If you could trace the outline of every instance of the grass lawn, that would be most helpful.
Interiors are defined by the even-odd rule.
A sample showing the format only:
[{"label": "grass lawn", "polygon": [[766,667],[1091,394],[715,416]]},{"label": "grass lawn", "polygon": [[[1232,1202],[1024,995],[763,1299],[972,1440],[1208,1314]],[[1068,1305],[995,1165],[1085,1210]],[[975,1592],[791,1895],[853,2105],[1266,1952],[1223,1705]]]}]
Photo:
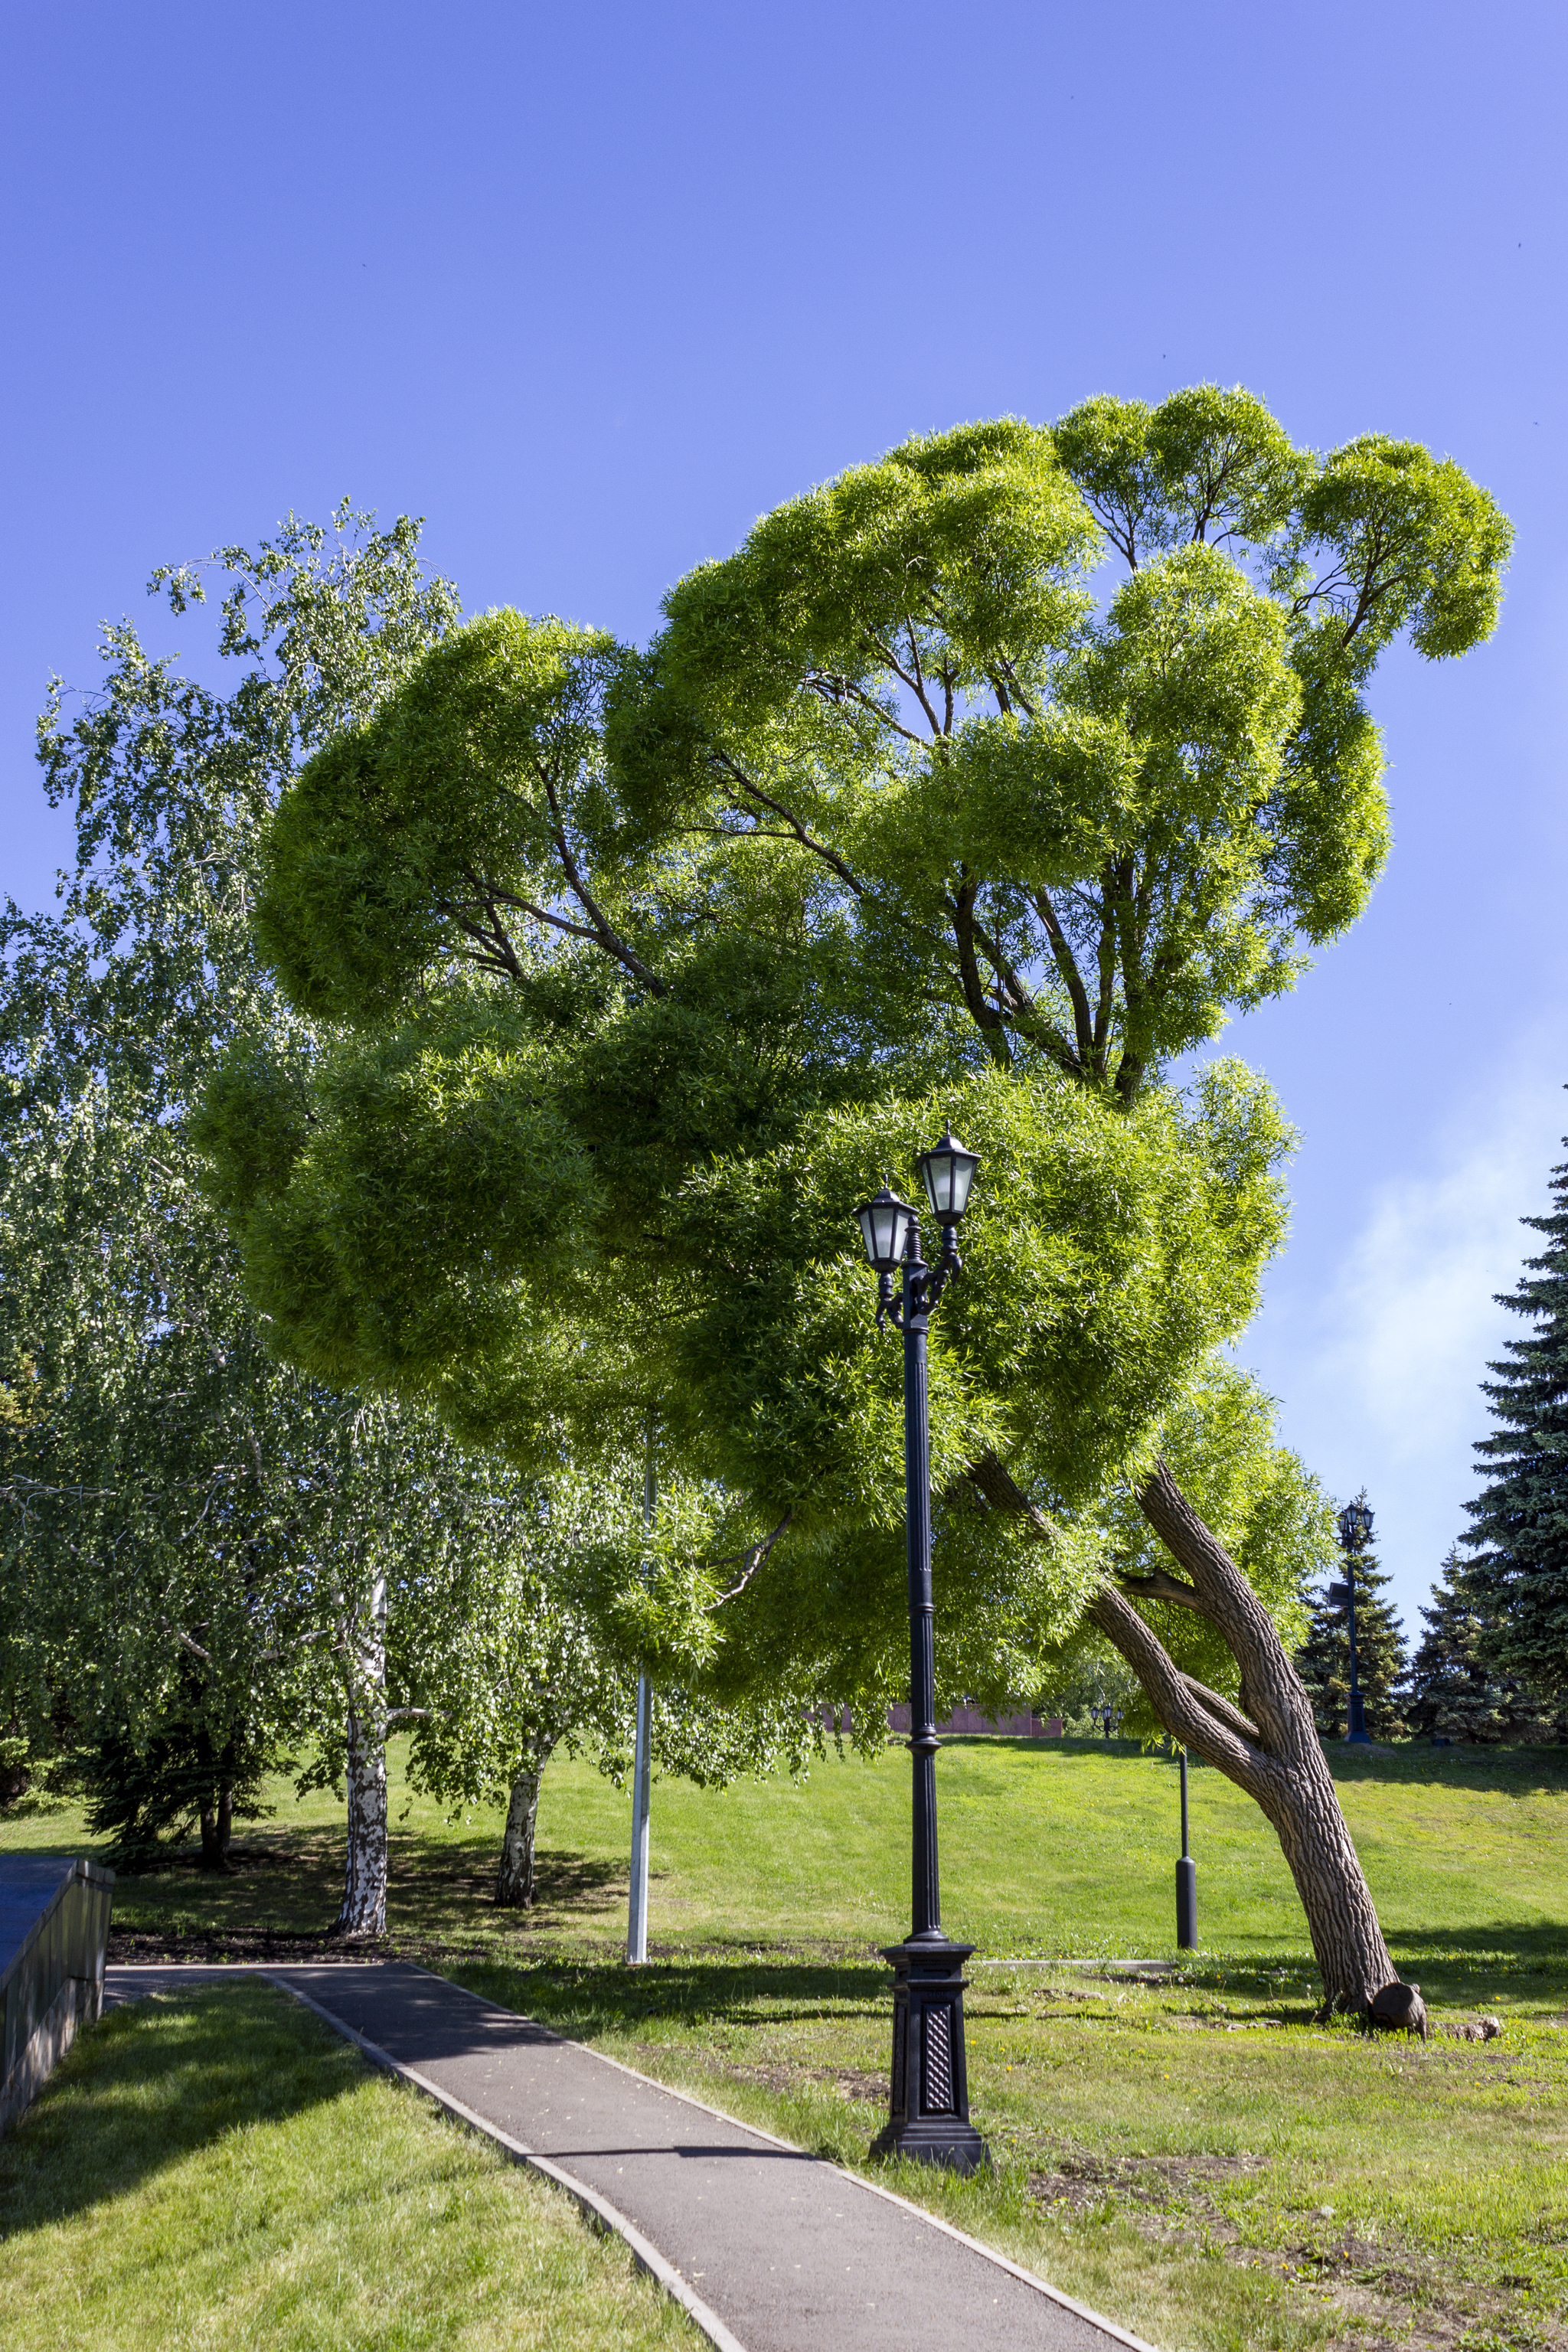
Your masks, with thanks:
[{"label": "grass lawn", "polygon": [[[953,1739],[940,1759],[945,1924],[1005,1965],[976,1968],[970,2006],[972,2106],[998,2158],[991,2177],[962,2184],[915,2173],[899,2185],[1173,2352],[1395,2346],[1468,2352],[1568,2344],[1568,1750],[1331,1752],[1342,1796],[1398,1964],[1422,1983],[1439,2021],[1495,2011],[1506,2029],[1495,2042],[1409,2043],[1311,2026],[1315,1983],[1300,1912],[1274,1838],[1254,1808],[1216,1774],[1192,1775],[1203,1949],[1169,1982],[1138,1983],[1052,1963],[1131,1958],[1172,1959],[1177,1773],[1166,1760],[1090,1744]],[[893,1747],[874,1765],[829,1759],[799,1788],[782,1780],[709,1795],[668,1781],[656,1787],[649,1969],[623,1968],[628,1802],[584,1764],[560,1761],[547,1772],[541,1811],[542,1900],[532,1916],[507,1917],[488,1902],[500,1815],[450,1822],[396,1781],[390,1944],[717,2105],[858,2166],[882,2116],[889,2039],[888,1977],[874,1948],[903,1932],[907,1897],[908,1758]],[[322,1796],[297,1806],[284,1786],[276,1821],[246,1828],[240,1874],[215,1883],[186,1864],[118,1887],[114,1927],[124,1954],[254,1955],[309,1948],[335,1907],[342,1813]],[[0,1845],[88,1851],[77,1815],[57,1808],[6,1821]]]},{"label": "grass lawn", "polygon": [[279,1991],[244,1983],[215,1992],[146,2000],[111,2013],[79,2040],[31,2110],[0,2144],[0,2299],[7,2352],[174,2352],[242,2345],[266,2352],[328,2352],[328,2347],[472,2347],[472,2352],[576,2352],[579,2347],[676,2347],[703,2341],[683,2315],[637,2271],[622,2245],[592,2233],[571,2200],[368,2068],[353,2050]]}]

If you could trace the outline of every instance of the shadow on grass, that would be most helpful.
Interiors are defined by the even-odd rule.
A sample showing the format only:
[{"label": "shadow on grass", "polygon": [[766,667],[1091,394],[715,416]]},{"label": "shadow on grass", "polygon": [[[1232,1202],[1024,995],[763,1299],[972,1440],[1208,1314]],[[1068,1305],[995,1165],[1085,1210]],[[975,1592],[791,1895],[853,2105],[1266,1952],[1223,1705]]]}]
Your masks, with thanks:
[{"label": "shadow on grass", "polygon": [[636,2029],[648,2023],[746,2026],[811,2021],[828,2017],[890,2011],[891,1970],[883,1966],[848,1961],[773,1958],[750,1954],[731,1959],[717,1957],[656,1959],[636,1970],[618,1961],[586,1958],[530,1962],[469,1961],[461,1966],[461,1981],[500,2004],[535,2017],[574,2040]]},{"label": "shadow on grass", "polygon": [[1353,1748],[1341,1742],[1327,1743],[1325,1752],[1335,1782],[1432,1786],[1521,1797],[1568,1792],[1568,1747],[1432,1748],[1428,1742],[1414,1741],[1390,1747]]},{"label": "shadow on grass", "polygon": [[[205,1871],[196,1851],[172,1853],[156,1870],[121,1874],[115,1889],[112,1958],[145,1957],[157,1950],[216,1958],[225,1947],[247,1957],[303,1956],[303,1946],[326,1938],[342,1898],[342,1838],[335,1828],[289,1830],[247,1840],[237,1851],[233,1876]],[[430,1939],[555,1927],[612,1909],[626,1896],[626,1866],[563,1849],[540,1852],[535,1905],[527,1912],[494,1905],[495,1853],[490,1843],[458,1845],[395,1832],[389,1842],[389,1933],[393,1939]]]},{"label": "shadow on grass", "polygon": [[[1523,1928],[1516,1922],[1485,1922],[1457,1928],[1415,1926],[1385,1930],[1385,1943],[1401,1978],[1419,1982],[1427,2003],[1437,2010],[1487,2010],[1498,2005],[1556,2003],[1568,2007],[1568,1925],[1549,1924]],[[1175,1955],[1175,1982],[1181,1986],[1255,1997],[1271,2004],[1286,1990],[1287,2003],[1307,1979],[1316,1983],[1316,1970],[1303,1946],[1269,1953],[1215,1951]],[[1295,2008],[1288,2007],[1278,2013],[1295,2016]]]},{"label": "shadow on grass", "polygon": [[363,2062],[338,2038],[271,1987],[237,1983],[210,1991],[145,1999],[112,2011],[80,2035],[32,2107],[0,2138],[0,2238],[54,2224],[94,2204],[133,2194],[150,2177],[247,2125],[279,2121],[352,2091],[364,2076]]}]

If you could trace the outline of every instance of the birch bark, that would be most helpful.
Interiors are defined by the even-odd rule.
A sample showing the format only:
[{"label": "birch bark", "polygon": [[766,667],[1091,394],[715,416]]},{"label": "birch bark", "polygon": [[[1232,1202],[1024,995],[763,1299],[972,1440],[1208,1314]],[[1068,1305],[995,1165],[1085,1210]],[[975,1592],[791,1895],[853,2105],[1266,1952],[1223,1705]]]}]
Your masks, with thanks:
[{"label": "birch bark", "polygon": [[387,1597],[384,1575],[378,1573],[373,1582],[369,1614],[347,1628],[342,1652],[346,1710],[346,1778],[348,1806],[344,1894],[332,1934],[347,1937],[380,1937],[386,1925],[387,1839],[385,1639]]},{"label": "birch bark", "polygon": [[535,1832],[541,1780],[546,1756],[540,1756],[532,1769],[519,1772],[512,1783],[498,1873],[495,1899],[499,1906],[531,1906],[535,1896]]}]

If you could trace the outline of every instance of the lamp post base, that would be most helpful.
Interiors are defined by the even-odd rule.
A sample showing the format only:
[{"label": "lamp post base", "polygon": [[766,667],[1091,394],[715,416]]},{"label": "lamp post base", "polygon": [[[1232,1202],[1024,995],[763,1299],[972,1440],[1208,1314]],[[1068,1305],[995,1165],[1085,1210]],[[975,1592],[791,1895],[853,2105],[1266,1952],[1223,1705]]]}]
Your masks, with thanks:
[{"label": "lamp post base", "polygon": [[1347,1727],[1346,1744],[1372,1744],[1365,1725],[1363,1695],[1358,1688],[1349,1694],[1347,1715]]},{"label": "lamp post base", "polygon": [[966,2174],[990,2163],[989,2147],[969,2121],[965,2038],[963,2010],[963,1966],[975,1948],[936,1937],[912,1940],[882,1951],[894,1969],[894,2012],[889,2121],[873,2144],[874,2155],[899,2155]]}]

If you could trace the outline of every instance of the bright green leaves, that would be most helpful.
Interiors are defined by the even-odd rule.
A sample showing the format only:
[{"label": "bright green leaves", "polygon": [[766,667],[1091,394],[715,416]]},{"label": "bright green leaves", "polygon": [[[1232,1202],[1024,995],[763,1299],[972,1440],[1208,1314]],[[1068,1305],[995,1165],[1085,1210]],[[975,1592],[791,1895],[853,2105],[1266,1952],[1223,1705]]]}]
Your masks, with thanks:
[{"label": "bright green leaves", "polygon": [[[639,823],[705,829],[731,842],[792,841],[878,956],[902,928],[932,998],[964,1015],[997,1063],[1043,1060],[1127,1100],[1168,1062],[1295,977],[1300,942],[1329,940],[1360,913],[1388,847],[1378,739],[1360,693],[1381,648],[1404,629],[1429,657],[1464,651],[1494,624],[1508,527],[1485,492],[1415,446],[1363,437],[1327,458],[1297,448],[1254,395],[1200,384],[1153,406],[1097,398],[1047,430],[1008,421],[913,441],[764,517],[735,556],[696,572],[667,598],[668,625],[647,661],[624,677],[612,711],[611,767]],[[1085,569],[1109,542],[1131,572],[1097,616],[1085,600]]]},{"label": "bright green leaves", "polygon": [[617,655],[605,635],[501,611],[454,629],[360,732],[341,736],[309,761],[278,809],[257,920],[258,934],[293,1002],[316,1017],[370,1022],[405,1001],[429,966],[462,962],[520,980],[529,961],[528,933],[542,927],[591,939],[636,973],[639,960],[584,887],[584,868],[593,862],[593,826],[604,814],[596,779],[601,696]]},{"label": "bright green leaves", "polygon": [[1098,395],[1067,415],[1053,430],[1057,453],[1106,534],[1129,565],[1135,566],[1150,553],[1185,541],[1268,543],[1288,525],[1316,467],[1310,454],[1297,450],[1260,401],[1243,390],[1200,384],[1172,395],[1158,407]]},{"label": "bright green leaves", "polygon": [[[590,1162],[560,1116],[526,1036],[490,1013],[470,1007],[468,1018],[417,1021],[375,1040],[346,1046],[317,1066],[305,1118],[289,1075],[261,1046],[231,1055],[210,1091],[197,1136],[215,1170],[214,1186],[243,1248],[249,1293],[289,1355],[324,1379],[408,1391],[441,1380],[456,1363],[513,1344],[527,1287],[567,1272],[595,1190]],[[258,1131],[269,1139],[264,1156],[250,1139]]]},{"label": "bright green leaves", "polygon": [[1170,803],[1166,822],[1210,824],[1218,818],[1243,826],[1272,785],[1300,706],[1300,687],[1292,668],[1284,617],[1224,556],[1205,546],[1190,545],[1125,581],[1111,604],[1107,627],[1079,667],[1063,681],[1063,699],[1118,719],[1142,754],[1149,814]]},{"label": "bright green leaves", "polygon": [[[832,1658],[837,1692],[863,1706],[893,1694],[905,1665],[901,1342],[874,1330],[877,1288],[859,1245],[853,1208],[885,1179],[912,1191],[911,1155],[949,1117],[983,1159],[961,1241],[965,1265],[932,1318],[930,1343],[931,1435],[944,1675],[953,1694],[1031,1689],[1042,1647],[1065,1638],[1107,1562],[1100,1502],[1202,1374],[1215,1343],[1240,1330],[1253,1309],[1261,1269],[1283,1234],[1278,1164],[1286,1139],[1268,1092],[1236,1065],[1222,1065],[1195,1103],[1150,1091],[1127,1113],[1059,1076],[984,1075],[932,1096],[890,1097],[825,1115],[794,1149],[724,1161],[690,1179],[678,1204],[673,1241],[682,1276],[670,1327],[671,1412],[684,1440],[769,1523],[792,1514],[787,1541],[725,1617],[738,1655]],[[994,1451],[1055,1515],[1045,1544],[1026,1523],[984,1508],[964,1473]]]},{"label": "bright green leaves", "polygon": [[1058,1076],[980,1076],[930,1099],[893,1097],[826,1115],[814,1126],[809,1149],[724,1162],[691,1179],[683,1193],[676,1241],[691,1286],[676,1341],[678,1365],[721,1454],[713,1466],[759,1496],[763,1512],[832,1507],[867,1524],[898,1519],[902,1437],[896,1348],[870,1345],[876,1286],[862,1260],[852,1211],[888,1175],[907,1188],[911,1150],[950,1116],[984,1162],[962,1237],[966,1270],[943,1300],[931,1341],[933,1486],[944,1489],[988,1448],[1028,1462],[1037,1490],[1077,1507],[1103,1487],[1214,1343],[1240,1330],[1255,1306],[1258,1276],[1283,1231],[1276,1166],[1286,1139],[1267,1089],[1226,1065],[1194,1107],[1152,1093],[1129,1116]]},{"label": "bright green leaves", "polygon": [[816,694],[855,730],[896,740],[907,715],[940,732],[955,699],[1009,681],[1029,683],[1056,647],[1072,636],[1087,608],[1080,575],[1099,547],[1093,523],[1057,464],[1049,433],[1011,419],[915,440],[764,517],[737,555],[692,572],[667,598],[668,677],[715,719],[747,728],[780,716],[801,692]]},{"label": "bright green leaves", "polygon": [[[1280,585],[1295,587],[1297,608],[1321,619],[1328,642],[1314,647],[1306,666],[1319,670],[1328,656],[1345,658],[1358,677],[1365,676],[1381,647],[1405,630],[1416,650],[1430,660],[1458,656],[1489,636],[1499,615],[1502,569],[1511,542],[1510,526],[1490,498],[1451,460],[1436,461],[1419,445],[1369,434],[1331,455],[1302,499],[1295,543],[1282,566]],[[1331,567],[1309,585],[1301,570],[1303,550],[1330,550]]]}]

